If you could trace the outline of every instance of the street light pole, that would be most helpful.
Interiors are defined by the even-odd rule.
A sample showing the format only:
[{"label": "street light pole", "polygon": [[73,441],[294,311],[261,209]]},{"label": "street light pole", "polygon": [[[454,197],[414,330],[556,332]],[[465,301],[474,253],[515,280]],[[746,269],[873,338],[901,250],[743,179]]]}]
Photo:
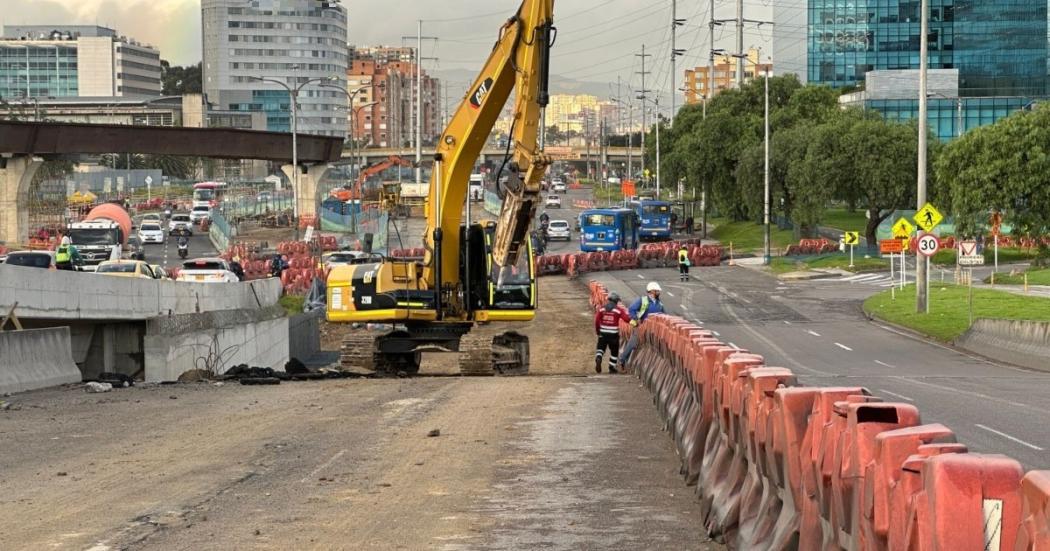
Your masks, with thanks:
[{"label": "street light pole", "polygon": [[765,87],[765,111],[764,116],[765,135],[764,142],[765,146],[764,161],[764,265],[768,266],[771,262],[771,242],[770,209],[771,196],[770,189],[770,111],[769,88],[769,75],[767,70],[764,75]]},{"label": "street light pole", "polygon": [[[921,0],[920,12],[920,67],[919,94],[917,172],[917,209],[923,209],[927,200],[927,171],[928,97],[928,37],[929,15],[929,0]],[[928,266],[926,265],[924,256],[920,251],[916,251],[916,309],[918,313],[929,313],[928,287],[926,279]]]}]

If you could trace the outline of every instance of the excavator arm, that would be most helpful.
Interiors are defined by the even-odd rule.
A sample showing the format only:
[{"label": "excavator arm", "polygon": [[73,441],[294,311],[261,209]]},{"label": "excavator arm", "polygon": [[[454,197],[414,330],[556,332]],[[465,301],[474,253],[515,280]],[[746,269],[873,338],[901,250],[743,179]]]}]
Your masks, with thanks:
[{"label": "excavator arm", "polygon": [[543,154],[540,140],[542,111],[549,99],[548,84],[550,53],[553,36],[553,0],[524,0],[516,14],[502,26],[498,39],[484,67],[458,108],[438,143],[427,214],[428,224],[425,239],[428,251],[423,278],[437,289],[459,283],[461,246],[459,229],[463,221],[463,206],[469,186],[469,177],[492,130],[512,92],[515,96],[511,142],[512,151],[503,171],[509,177],[501,192],[504,198],[492,246],[492,260],[501,267],[513,266],[528,243],[528,230],[540,198],[541,180],[551,160]]}]

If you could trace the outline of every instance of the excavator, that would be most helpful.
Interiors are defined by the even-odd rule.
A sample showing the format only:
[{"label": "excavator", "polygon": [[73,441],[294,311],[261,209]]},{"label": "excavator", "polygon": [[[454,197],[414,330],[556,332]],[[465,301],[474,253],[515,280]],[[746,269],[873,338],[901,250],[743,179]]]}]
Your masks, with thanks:
[{"label": "excavator", "polygon": [[[557,33],[553,21],[553,0],[524,0],[515,14],[501,26],[496,42],[484,66],[438,140],[425,211],[427,223],[423,239],[425,254],[422,260],[374,257],[370,263],[333,268],[327,280],[327,319],[331,322],[375,324],[393,328],[384,332],[355,331],[342,342],[343,368],[357,368],[384,374],[410,375],[418,373],[423,351],[459,352],[461,372],[466,375],[521,375],[530,367],[528,337],[512,330],[490,338],[470,333],[476,324],[524,322],[533,320],[537,301],[536,273],[529,228],[541,199],[543,177],[552,160],[543,152],[542,118],[549,101],[550,53]],[[464,213],[471,174],[485,143],[513,91],[514,95],[513,124],[498,179],[502,205],[496,223],[474,224]]]},{"label": "excavator", "polygon": [[331,191],[331,196],[343,202],[354,199],[364,199],[362,192],[364,183],[371,177],[395,166],[402,167],[412,167],[411,162],[397,155],[391,155],[386,159],[363,170],[354,184],[353,189],[342,188]]}]

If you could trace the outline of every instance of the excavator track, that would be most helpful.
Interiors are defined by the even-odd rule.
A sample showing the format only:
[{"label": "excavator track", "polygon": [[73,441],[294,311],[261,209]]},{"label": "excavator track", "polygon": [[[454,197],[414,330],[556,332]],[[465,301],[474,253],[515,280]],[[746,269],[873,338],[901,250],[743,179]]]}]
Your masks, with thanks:
[{"label": "excavator track", "polygon": [[376,372],[376,334],[364,331],[355,331],[346,336],[342,341],[340,362],[343,370],[351,370]]},{"label": "excavator track", "polygon": [[460,343],[460,373],[465,376],[490,376],[494,375],[513,376],[527,375],[529,367],[529,346],[528,337],[514,332],[508,332],[492,337],[468,334],[464,336]]}]

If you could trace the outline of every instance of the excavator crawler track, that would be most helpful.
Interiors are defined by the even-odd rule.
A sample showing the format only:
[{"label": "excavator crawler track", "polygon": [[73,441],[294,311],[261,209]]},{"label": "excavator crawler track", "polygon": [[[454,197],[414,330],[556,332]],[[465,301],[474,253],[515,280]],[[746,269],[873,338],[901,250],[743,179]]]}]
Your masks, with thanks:
[{"label": "excavator crawler track", "polygon": [[348,370],[376,372],[376,335],[370,332],[356,331],[346,336],[342,341],[340,362],[343,369]]},{"label": "excavator crawler track", "polygon": [[529,344],[528,337],[515,332],[508,332],[492,337],[469,334],[463,337],[460,343],[460,373],[466,376],[483,376],[502,375],[506,376],[527,375],[529,367]]}]

